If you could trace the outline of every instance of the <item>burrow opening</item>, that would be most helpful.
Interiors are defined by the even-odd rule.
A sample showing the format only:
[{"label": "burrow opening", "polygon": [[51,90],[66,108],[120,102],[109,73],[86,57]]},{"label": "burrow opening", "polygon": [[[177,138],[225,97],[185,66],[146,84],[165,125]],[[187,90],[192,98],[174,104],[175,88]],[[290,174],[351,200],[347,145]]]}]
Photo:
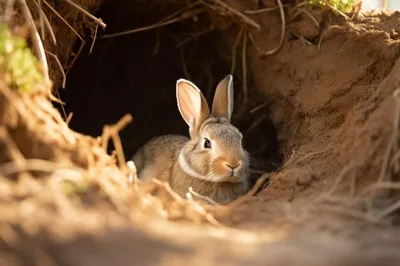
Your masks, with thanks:
[{"label": "burrow opening", "polygon": [[[165,134],[179,134],[188,135],[188,129],[178,110],[175,95],[176,79],[183,78],[191,80],[201,89],[210,104],[217,84],[222,78],[233,71],[235,94],[235,105],[232,123],[244,133],[245,149],[249,151],[252,158],[252,171],[251,180],[253,184],[262,173],[276,170],[281,166],[283,159],[277,138],[277,133],[266,106],[267,100],[264,96],[258,94],[252,86],[252,73],[246,68],[247,101],[244,105],[244,89],[242,55],[240,51],[241,44],[236,41],[240,27],[233,22],[226,22],[216,26],[216,21],[205,12],[166,26],[114,38],[102,38],[102,36],[154,24],[187,7],[186,3],[172,5],[165,3],[138,1],[133,4],[128,0],[104,1],[96,15],[107,22],[107,31],[98,31],[98,36],[91,54],[89,44],[85,45],[74,65],[69,72],[65,90],[59,90],[61,98],[66,104],[63,109],[67,115],[72,112],[73,116],[69,126],[75,131],[95,137],[102,135],[103,125],[116,123],[126,113],[133,115],[133,121],[120,134],[126,158],[130,159],[136,150],[140,148],[150,138]],[[110,141],[109,152],[114,148]],[[233,46],[237,46],[237,52],[233,52]],[[75,51],[81,44],[76,43]]]}]

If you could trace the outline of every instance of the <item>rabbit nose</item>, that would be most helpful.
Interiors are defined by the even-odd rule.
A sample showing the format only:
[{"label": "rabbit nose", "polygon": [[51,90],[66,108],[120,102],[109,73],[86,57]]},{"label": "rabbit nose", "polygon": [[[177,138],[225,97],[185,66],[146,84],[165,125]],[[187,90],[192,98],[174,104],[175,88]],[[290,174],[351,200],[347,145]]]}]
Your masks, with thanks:
[{"label": "rabbit nose", "polygon": [[[231,164],[233,163],[228,164],[230,163],[225,163],[225,165],[233,170],[235,170],[238,166],[239,168],[240,162],[235,163],[237,164]],[[235,166],[232,166],[233,165]]]}]

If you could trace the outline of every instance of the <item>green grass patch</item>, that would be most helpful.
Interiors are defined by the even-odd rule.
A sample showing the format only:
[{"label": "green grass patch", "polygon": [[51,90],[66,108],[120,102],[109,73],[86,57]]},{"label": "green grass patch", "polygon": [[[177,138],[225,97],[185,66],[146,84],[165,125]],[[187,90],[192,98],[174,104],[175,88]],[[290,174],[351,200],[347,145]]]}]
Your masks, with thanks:
[{"label": "green grass patch", "polygon": [[329,5],[333,7],[335,9],[344,13],[349,12],[351,12],[353,9],[354,4],[355,0],[308,0],[309,4],[313,6],[316,6],[323,7],[327,5]]},{"label": "green grass patch", "polygon": [[27,46],[26,41],[22,38],[13,35],[4,24],[0,24],[0,69],[5,75],[6,81],[11,88],[23,91],[29,91],[30,89],[43,81],[43,76],[40,70],[38,61]]}]

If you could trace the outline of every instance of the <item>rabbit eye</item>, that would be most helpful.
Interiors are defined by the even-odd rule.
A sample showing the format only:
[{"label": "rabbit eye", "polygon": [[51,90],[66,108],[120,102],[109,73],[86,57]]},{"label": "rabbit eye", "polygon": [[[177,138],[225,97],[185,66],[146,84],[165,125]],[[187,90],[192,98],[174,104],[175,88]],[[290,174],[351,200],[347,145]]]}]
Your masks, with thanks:
[{"label": "rabbit eye", "polygon": [[204,141],[204,148],[209,149],[211,149],[211,141],[209,139],[205,138]]}]

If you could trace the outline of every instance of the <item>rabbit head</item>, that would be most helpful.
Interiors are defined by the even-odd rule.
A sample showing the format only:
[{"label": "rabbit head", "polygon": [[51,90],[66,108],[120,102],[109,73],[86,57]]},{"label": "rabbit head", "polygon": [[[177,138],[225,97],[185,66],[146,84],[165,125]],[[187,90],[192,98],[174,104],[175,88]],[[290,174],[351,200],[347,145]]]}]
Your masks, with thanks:
[{"label": "rabbit head", "polygon": [[213,182],[245,182],[247,178],[249,163],[248,154],[243,148],[243,136],[239,130],[230,123],[233,107],[233,76],[227,75],[217,86],[212,105],[211,113],[205,98],[196,85],[189,81],[184,79],[177,80],[176,88],[178,108],[184,120],[189,127],[190,139],[184,146],[179,155],[178,159],[180,167],[185,173],[193,177]]}]

